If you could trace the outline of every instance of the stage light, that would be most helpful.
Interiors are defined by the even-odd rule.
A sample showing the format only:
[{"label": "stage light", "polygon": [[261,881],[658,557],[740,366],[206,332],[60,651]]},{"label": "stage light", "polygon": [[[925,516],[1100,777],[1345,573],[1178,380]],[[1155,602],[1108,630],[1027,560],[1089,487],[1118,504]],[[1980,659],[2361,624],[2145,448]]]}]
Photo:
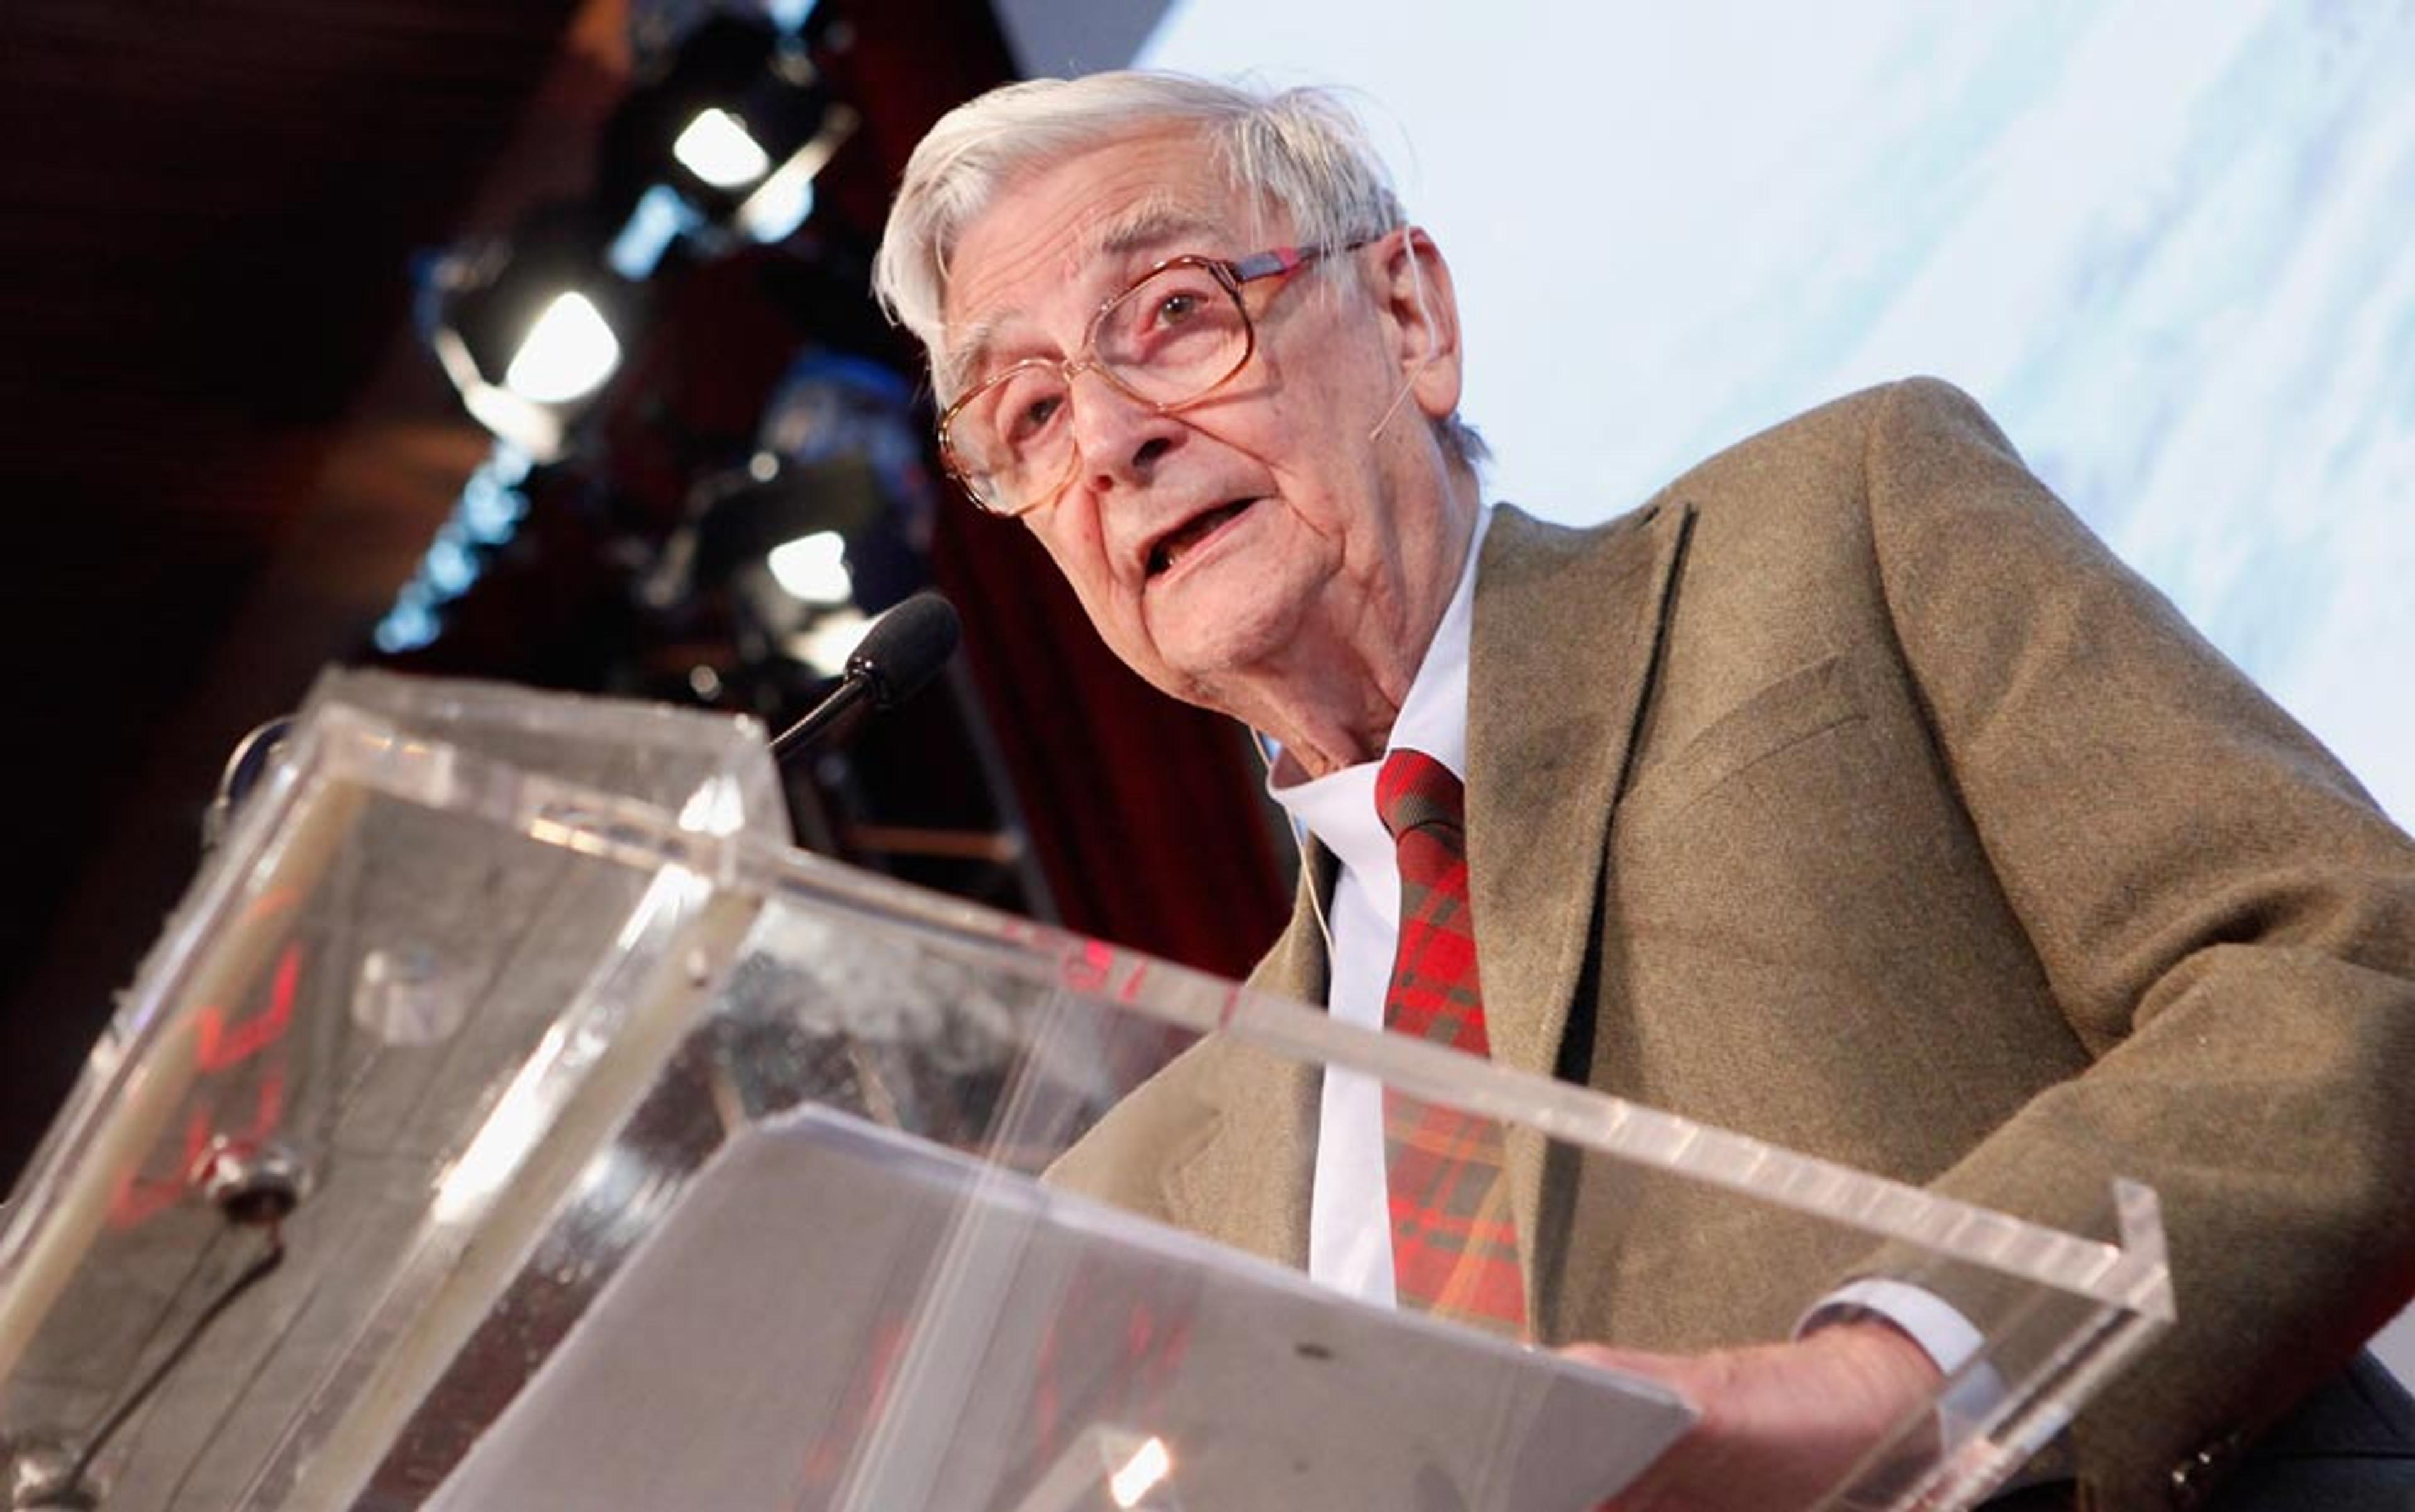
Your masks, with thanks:
[{"label": "stage light", "polygon": [[787,541],[772,548],[765,559],[774,579],[788,594],[808,605],[835,606],[848,602],[853,596],[853,580],[845,561],[846,539],[834,531],[819,531]]},{"label": "stage light", "polygon": [[639,219],[657,229],[663,224],[660,208],[649,202],[660,189],[675,193],[692,214],[680,232],[707,242],[733,236],[758,243],[778,242],[795,232],[812,211],[812,179],[858,123],[854,111],[833,100],[809,58],[807,40],[800,32],[725,12],[701,22],[623,100],[606,127],[598,199],[626,217],[622,236],[640,242]]},{"label": "stage light", "polygon": [[505,385],[522,397],[537,403],[562,403],[585,396],[602,384],[619,366],[622,347],[592,300],[574,289],[556,295],[538,317],[506,368]]},{"label": "stage light", "polygon": [[761,652],[795,662],[820,675],[839,671],[864,622],[851,546],[874,540],[887,508],[869,469],[859,457],[843,457],[811,465],[793,465],[767,451],[756,454],[746,465],[698,486],[686,543],[687,587],[716,588],[726,593],[747,631],[744,638]]},{"label": "stage light", "polygon": [[689,521],[674,535],[641,594],[655,610],[673,612],[698,595],[719,595],[728,606],[742,654],[749,660],[792,662],[819,676],[837,673],[868,622],[867,611],[884,607],[927,582],[926,571],[898,569],[895,514],[865,457],[845,455],[799,464],[761,451],[745,464],[703,481],[691,495]]},{"label": "stage light", "polygon": [[771,158],[737,118],[716,107],[709,107],[699,112],[673,143],[673,155],[702,181],[717,188],[735,191],[758,182],[772,171]]},{"label": "stage light", "polygon": [[570,428],[618,371],[635,336],[644,302],[638,285],[611,267],[594,212],[578,203],[540,206],[508,236],[464,244],[436,258],[423,275],[419,317],[423,335],[472,415],[497,435],[541,462],[558,461],[566,449]]},{"label": "stage light", "polygon": [[711,698],[746,700],[761,688],[793,689],[840,672],[875,615],[930,584],[928,548],[937,496],[923,461],[923,442],[909,382],[884,367],[844,353],[816,348],[799,358],[775,390],[758,427],[758,450],[692,486],[682,523],[638,585],[638,603],[677,641],[720,638],[735,652],[710,679]]}]

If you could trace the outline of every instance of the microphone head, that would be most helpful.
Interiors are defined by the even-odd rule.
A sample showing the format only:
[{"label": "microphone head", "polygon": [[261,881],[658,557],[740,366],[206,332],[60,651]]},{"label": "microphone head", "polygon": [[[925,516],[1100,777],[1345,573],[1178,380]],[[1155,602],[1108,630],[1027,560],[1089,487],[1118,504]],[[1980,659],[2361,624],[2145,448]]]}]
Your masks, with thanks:
[{"label": "microphone head", "polygon": [[903,600],[875,621],[846,665],[848,679],[862,678],[870,683],[876,708],[886,709],[919,693],[942,667],[956,648],[961,636],[961,620],[951,603],[936,591],[923,591]]}]

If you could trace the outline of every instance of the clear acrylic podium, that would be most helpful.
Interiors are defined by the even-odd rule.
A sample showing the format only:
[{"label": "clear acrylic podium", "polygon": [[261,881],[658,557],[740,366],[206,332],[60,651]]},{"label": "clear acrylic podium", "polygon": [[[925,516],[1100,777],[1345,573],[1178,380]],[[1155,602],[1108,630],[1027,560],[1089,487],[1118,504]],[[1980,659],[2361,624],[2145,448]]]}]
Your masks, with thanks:
[{"label": "clear acrylic podium", "polygon": [[[1573,1512],[1612,1492],[1687,1425],[1668,1393],[1457,1325],[1339,1298],[1293,1271],[1039,1182],[1036,1175],[1175,1055],[1222,1055],[1304,1088],[1336,1068],[1506,1127],[1540,1342],[1614,1325],[1611,1343],[1683,1350],[1786,1337],[1814,1301],[1851,1277],[1906,1279],[1953,1301],[1985,1336],[1981,1353],[1882,1447],[1804,1509],[1969,1506],[2035,1452],[2172,1316],[2152,1194],[2117,1186],[2097,1234],[2055,1232],[1587,1091],[1330,1021],[1313,1009],[791,851],[761,730],[743,721],[483,686],[335,674],[164,932],[0,1221],[0,1433],[9,1505],[141,1509],[669,1506],[859,1512],[1453,1508]],[[1272,1130],[1263,1201],[1304,1205],[1301,1130]],[[1617,1213],[1577,1276],[1553,1245],[1576,1203]]]}]

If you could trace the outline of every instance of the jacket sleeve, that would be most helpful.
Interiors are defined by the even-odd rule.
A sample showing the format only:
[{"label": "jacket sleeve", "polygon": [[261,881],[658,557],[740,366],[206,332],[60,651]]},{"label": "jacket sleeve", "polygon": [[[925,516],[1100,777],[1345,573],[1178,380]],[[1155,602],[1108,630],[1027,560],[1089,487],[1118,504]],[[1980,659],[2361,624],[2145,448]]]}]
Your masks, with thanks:
[{"label": "jacket sleeve", "polygon": [[1946,384],[1914,380],[1881,396],[1868,430],[1864,482],[1882,592],[1941,755],[2002,887],[2092,1065],[2033,1099],[1936,1184],[1955,1196],[2070,1228],[2089,1226],[2116,1175],[2148,1182],[2162,1198],[2180,1321],[2074,1425],[2079,1475],[2105,1507],[2168,1505],[2174,1468],[2265,1427],[2315,1382],[2335,1371],[2415,1288],[2415,850],[2338,763],[2112,556],[2034,479],[1977,406]]}]

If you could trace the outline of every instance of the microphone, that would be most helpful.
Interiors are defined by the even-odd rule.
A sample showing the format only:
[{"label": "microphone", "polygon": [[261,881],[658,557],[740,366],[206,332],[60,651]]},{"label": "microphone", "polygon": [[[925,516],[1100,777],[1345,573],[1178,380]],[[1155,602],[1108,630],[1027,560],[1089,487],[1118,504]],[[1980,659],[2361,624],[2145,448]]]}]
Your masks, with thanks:
[{"label": "microphone", "polygon": [[869,698],[873,710],[886,710],[920,692],[938,672],[958,645],[962,627],[956,609],[938,592],[924,591],[904,600],[876,619],[846,664],[841,685],[770,743],[774,759],[784,761],[811,743]]}]

